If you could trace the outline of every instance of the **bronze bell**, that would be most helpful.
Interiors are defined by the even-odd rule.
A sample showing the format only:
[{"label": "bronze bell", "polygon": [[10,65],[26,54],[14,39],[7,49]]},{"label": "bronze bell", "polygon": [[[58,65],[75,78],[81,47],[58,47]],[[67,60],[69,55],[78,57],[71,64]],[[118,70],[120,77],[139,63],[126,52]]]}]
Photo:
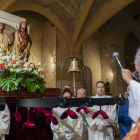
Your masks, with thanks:
[{"label": "bronze bell", "polygon": [[74,57],[71,63],[70,62],[70,67],[68,71],[68,73],[82,73],[79,67],[78,68],[78,63],[76,59]]}]

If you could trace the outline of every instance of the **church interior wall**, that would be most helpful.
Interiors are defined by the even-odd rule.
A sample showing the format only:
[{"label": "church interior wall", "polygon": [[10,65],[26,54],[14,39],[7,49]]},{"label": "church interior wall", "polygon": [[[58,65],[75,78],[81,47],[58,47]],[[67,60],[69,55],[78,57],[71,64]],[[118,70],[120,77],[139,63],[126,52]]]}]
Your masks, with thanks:
[{"label": "church interior wall", "polygon": [[89,67],[92,73],[92,91],[89,92],[92,92],[92,95],[96,94],[95,93],[95,85],[98,80],[101,80],[101,69],[100,54],[100,43],[99,38],[100,40],[100,36],[99,32],[97,32],[95,33],[86,40],[85,41],[83,44],[83,52],[84,60],[83,58],[84,65]]},{"label": "church interior wall", "polygon": [[[134,20],[133,18],[133,14],[134,16],[135,12],[130,13],[130,9],[131,5],[129,5],[114,16],[110,19],[101,27],[90,37],[83,43],[83,49],[84,63],[89,67],[92,69],[92,74],[94,74],[94,70],[98,67],[94,64],[93,66],[93,59],[95,56],[96,62],[96,63],[100,63],[101,70],[95,73],[97,74],[96,79],[94,75],[92,78],[92,83],[94,83],[94,81],[102,80],[105,82],[107,78],[110,84],[110,91],[112,94],[112,96],[118,96],[119,94],[123,94],[124,91],[126,91],[126,84],[123,80],[121,75],[121,71],[120,67],[116,61],[112,57],[113,52],[117,51],[120,55],[119,58],[124,68],[125,68],[125,57],[124,53],[126,48],[124,48],[125,41],[128,35],[132,33],[136,36],[139,42],[140,40],[140,33],[139,20]],[[97,51],[93,48],[96,48],[97,44],[97,41],[99,45],[98,50],[100,53],[95,52]],[[94,49],[94,51],[92,49],[89,54],[88,52],[89,48],[90,45],[90,48]],[[92,93],[94,94],[96,90],[92,89]],[[90,56],[90,53],[94,53],[94,56]],[[96,36],[96,40],[91,37]],[[128,50],[126,51],[130,51],[129,47],[127,48]],[[96,55],[100,56],[100,60]],[[93,41],[92,43],[89,39],[92,38],[91,40]],[[130,56],[128,57],[133,57],[134,59],[134,56]],[[91,87],[94,88],[94,87],[95,86]],[[136,4],[135,2],[134,5]],[[98,35],[98,40],[97,38]],[[86,64],[85,62],[86,59]],[[101,79],[100,77],[101,74]]]},{"label": "church interior wall", "polygon": [[[57,29],[57,39],[56,43],[57,41],[56,50],[56,60],[57,58],[56,65],[56,69],[57,73],[56,78],[56,87],[60,88],[61,85],[60,80],[60,75],[61,65],[64,60],[70,56],[70,51],[66,40],[63,34]],[[70,59],[66,61],[63,66],[62,73],[62,87],[66,84],[70,85],[72,92],[73,90],[73,75],[68,73],[68,72],[70,65],[71,59]],[[82,74],[76,74],[75,78],[76,90],[78,90],[78,89],[83,87],[83,84],[84,72],[80,73]],[[80,67],[81,65],[78,66],[81,68],[82,71],[82,67]]]}]

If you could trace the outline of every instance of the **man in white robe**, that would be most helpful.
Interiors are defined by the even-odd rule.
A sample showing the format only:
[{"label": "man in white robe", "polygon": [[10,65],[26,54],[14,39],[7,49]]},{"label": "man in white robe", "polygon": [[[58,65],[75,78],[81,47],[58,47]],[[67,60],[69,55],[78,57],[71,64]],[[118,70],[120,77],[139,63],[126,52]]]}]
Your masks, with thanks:
[{"label": "man in white robe", "polygon": [[[53,140],[82,140],[83,128],[83,123],[81,115],[77,113],[76,112],[76,108],[70,108],[70,110],[72,110],[77,114],[78,118],[77,119],[73,119],[70,117],[69,116],[63,120],[60,119],[60,115],[61,116],[63,112],[67,110],[67,108],[63,108],[57,107],[59,108],[53,108],[53,114],[57,119],[59,123],[57,125],[53,125],[51,122],[51,127],[53,134]],[[72,94],[70,90],[69,89],[65,89],[62,94],[64,98],[65,97],[70,98],[72,97]]]},{"label": "man in white robe", "polygon": [[5,134],[9,134],[10,124],[10,112],[7,105],[5,105],[5,109],[2,111],[0,111],[0,140],[5,140]]},{"label": "man in white robe", "polygon": [[[100,114],[94,119],[92,119],[92,114],[95,113],[95,112],[100,110],[100,106],[96,106],[90,107],[88,108],[90,113],[90,115],[87,115],[86,118],[87,121],[89,126],[88,131],[88,140],[114,140],[113,127],[114,126],[116,126],[115,122],[116,116],[116,105],[110,105],[108,106],[101,106],[101,109],[110,117],[107,119],[103,119],[103,118]],[[100,81],[99,80],[96,84],[96,90],[97,94],[94,96],[91,97],[94,98],[111,98],[111,96],[106,96],[105,93],[105,86],[104,82]]]},{"label": "man in white robe", "polygon": [[[139,117],[140,117],[140,83],[134,80],[133,80],[131,71],[126,69],[122,69],[122,74],[124,81],[128,84],[129,84],[130,93],[129,96],[129,116],[135,123],[137,122]],[[135,58],[135,67],[139,74],[138,73],[140,79],[140,47],[137,51]]]},{"label": "man in white robe", "polygon": [[[88,114],[84,114],[86,113],[82,110],[79,111],[81,112],[79,112],[82,117],[83,123],[83,139],[81,140],[88,140],[88,133],[87,135],[88,132],[87,131],[89,126],[88,125],[87,121],[86,120],[86,115]],[[86,96],[86,90],[82,88],[78,90],[77,93],[77,98],[85,98]]]}]

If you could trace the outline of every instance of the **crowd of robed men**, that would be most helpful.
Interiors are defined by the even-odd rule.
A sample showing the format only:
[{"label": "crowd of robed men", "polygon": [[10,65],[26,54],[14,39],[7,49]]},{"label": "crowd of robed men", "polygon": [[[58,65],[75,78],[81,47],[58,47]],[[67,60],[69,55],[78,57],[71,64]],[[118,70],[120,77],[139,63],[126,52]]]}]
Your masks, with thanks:
[{"label": "crowd of robed men", "polygon": [[[59,108],[53,108],[53,115],[57,118],[59,123],[57,125],[53,125],[53,123],[51,123],[51,127],[53,134],[53,140],[114,140],[114,134],[113,127],[116,127],[117,125],[117,118],[116,103],[115,105],[103,106],[97,106],[89,107],[87,108],[89,112],[87,115],[82,109],[79,113],[75,111],[78,108],[73,107],[69,108],[72,110],[76,113],[78,117],[77,119],[72,119],[69,115],[66,119],[62,120],[60,118],[61,114],[65,111],[67,110],[67,108],[63,108],[57,107]],[[111,96],[109,96],[105,95],[105,85],[103,81],[98,81],[96,84],[95,88],[96,90],[96,94],[95,96],[91,96],[91,98],[111,98]],[[72,93],[69,85],[65,85],[62,93],[63,97],[70,98],[75,98],[73,97],[72,97]],[[100,109],[105,112],[108,116],[109,118],[104,120],[102,114],[98,114],[98,116],[93,119],[92,120],[92,115],[96,112],[100,110]],[[86,90],[82,88],[77,91],[77,98],[84,98],[87,96],[86,91]]]}]

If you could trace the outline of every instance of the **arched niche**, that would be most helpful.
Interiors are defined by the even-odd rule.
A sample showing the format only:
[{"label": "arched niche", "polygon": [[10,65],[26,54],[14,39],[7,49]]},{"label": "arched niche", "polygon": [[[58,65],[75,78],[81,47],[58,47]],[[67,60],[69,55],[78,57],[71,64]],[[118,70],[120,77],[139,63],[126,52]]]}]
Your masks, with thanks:
[{"label": "arched niche", "polygon": [[139,40],[137,38],[134,33],[130,33],[126,38],[124,45],[125,51],[124,49],[125,64],[125,68],[132,70],[130,71],[135,71],[134,62],[136,51],[140,44]]}]

